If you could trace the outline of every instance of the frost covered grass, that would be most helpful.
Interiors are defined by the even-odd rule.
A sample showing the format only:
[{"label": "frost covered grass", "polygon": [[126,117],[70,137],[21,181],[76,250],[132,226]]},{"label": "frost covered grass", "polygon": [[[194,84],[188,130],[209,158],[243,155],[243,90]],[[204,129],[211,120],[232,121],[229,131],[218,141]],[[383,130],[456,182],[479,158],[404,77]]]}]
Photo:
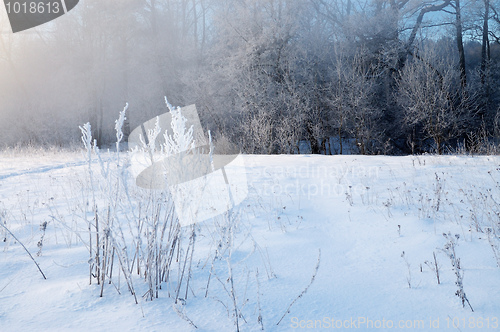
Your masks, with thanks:
[{"label": "frost covered grass", "polygon": [[[90,164],[85,153],[60,153],[51,158],[35,155],[10,155],[0,163],[0,214],[2,222],[18,240],[2,228],[0,232],[0,321],[3,331],[86,329],[92,328],[115,330],[159,329],[215,331],[254,330],[285,331],[302,327],[323,328],[353,320],[363,331],[384,321],[386,331],[392,326],[424,323],[425,331],[433,324],[443,329],[456,327],[468,331],[472,323],[493,329],[498,326],[500,269],[498,263],[500,240],[500,163],[499,157],[429,156],[398,157],[328,156],[245,156],[250,188],[249,197],[231,213],[194,225],[182,227],[176,222],[167,192],[138,189],[129,173],[128,152],[121,151],[118,163],[116,152],[91,150]],[[26,247],[47,277],[43,278],[20,243]]]}]

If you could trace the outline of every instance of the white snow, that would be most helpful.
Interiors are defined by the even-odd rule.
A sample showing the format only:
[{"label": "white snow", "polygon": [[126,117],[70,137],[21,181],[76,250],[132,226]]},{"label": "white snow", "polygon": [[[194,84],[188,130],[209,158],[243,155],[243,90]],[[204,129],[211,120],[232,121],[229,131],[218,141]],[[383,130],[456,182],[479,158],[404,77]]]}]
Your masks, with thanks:
[{"label": "white snow", "polygon": [[[500,157],[430,156],[387,157],[383,156],[302,156],[244,156],[250,195],[238,207],[239,216],[231,260],[241,331],[256,331],[262,329],[258,319],[260,306],[263,327],[269,331],[312,330],[330,329],[332,323],[338,327],[385,331],[402,327],[424,331],[452,329],[494,331],[500,326],[500,272],[493,248],[500,243]],[[82,190],[87,184],[87,166],[82,153],[55,153],[0,154],[0,219],[29,250],[47,277],[43,278],[20,244],[0,228],[0,331],[7,331],[167,331],[186,331],[195,330],[186,317],[202,331],[234,331],[233,302],[223,287],[228,287],[226,265],[222,262],[214,267],[219,279],[213,277],[205,298],[213,241],[209,238],[214,225],[209,220],[198,227],[190,291],[184,304],[174,304],[172,296],[173,285],[163,284],[158,298],[148,302],[141,296],[148,290],[143,277],[134,278],[139,304],[135,304],[123,278],[114,277],[114,285],[105,284],[103,298],[95,281],[89,286],[88,227],[84,220]],[[473,313],[456,295],[455,276],[449,259],[442,250],[447,241],[442,233],[459,234],[457,250],[464,276],[464,290],[473,308]],[[310,283],[318,261],[319,251],[321,256],[314,282],[277,325],[289,306]],[[437,284],[436,275],[425,262],[433,262],[434,251],[439,265],[441,284]],[[40,257],[36,255],[42,233],[39,225],[48,221]],[[487,228],[495,232],[488,241]]]}]

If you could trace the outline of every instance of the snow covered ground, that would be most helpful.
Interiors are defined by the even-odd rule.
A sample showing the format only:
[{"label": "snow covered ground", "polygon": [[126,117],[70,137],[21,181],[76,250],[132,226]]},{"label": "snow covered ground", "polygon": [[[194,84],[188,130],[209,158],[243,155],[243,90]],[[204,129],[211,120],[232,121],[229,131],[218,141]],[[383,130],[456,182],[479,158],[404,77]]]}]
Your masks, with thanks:
[{"label": "snow covered ground", "polygon": [[[182,299],[175,305],[174,294],[180,273],[176,266],[172,267],[172,281],[165,283],[153,301],[147,300],[147,278],[135,274],[133,281],[139,305],[128,290],[124,277],[115,270],[112,284],[105,282],[102,297],[95,279],[89,286],[88,200],[88,167],[82,153],[39,152],[30,154],[0,153],[0,220],[31,253],[46,276],[45,280],[23,247],[4,228],[0,229],[0,331],[139,331],[191,331],[236,331],[235,310],[241,331],[327,330],[333,328],[386,331],[403,328],[422,331],[469,330],[495,331],[500,329],[500,157],[430,156],[388,157],[384,156],[245,156],[249,195],[238,208],[230,257],[219,257],[220,263],[214,263],[214,220],[197,225],[191,277],[186,298],[184,285],[180,289]],[[474,311],[457,296],[457,273],[463,277],[463,290]],[[459,267],[454,267],[444,248],[452,245],[454,241]],[[122,209],[120,222],[125,230],[129,211]],[[438,265],[440,284],[436,280],[434,254]],[[189,231],[185,231],[185,246],[189,241]],[[234,291],[230,286],[230,276],[234,282]]]}]

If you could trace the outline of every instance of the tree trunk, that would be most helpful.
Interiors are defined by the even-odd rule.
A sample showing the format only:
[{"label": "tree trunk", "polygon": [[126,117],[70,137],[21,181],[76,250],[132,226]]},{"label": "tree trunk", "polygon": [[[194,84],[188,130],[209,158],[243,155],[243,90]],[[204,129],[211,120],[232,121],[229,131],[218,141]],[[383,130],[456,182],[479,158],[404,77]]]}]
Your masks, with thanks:
[{"label": "tree trunk", "polygon": [[[432,12],[436,12],[440,11],[449,6],[452,0],[443,0],[442,4],[436,5],[429,5],[420,10],[419,14],[413,27],[407,42],[404,48],[400,54],[396,68],[396,72],[403,69],[405,63],[409,53],[410,53],[414,43],[423,21],[424,16],[428,13]],[[459,2],[459,0],[454,1]]]},{"label": "tree trunk", "polygon": [[459,54],[459,65],[461,84],[462,89],[465,89],[467,82],[466,67],[465,58],[465,54],[463,42],[463,33],[460,0],[455,0],[456,12],[456,36],[457,46]]},{"label": "tree trunk", "polygon": [[197,7],[196,0],[192,0],[193,21],[193,25],[194,47],[197,52],[198,50],[198,20]]},{"label": "tree trunk", "polygon": [[484,87],[485,93],[488,98],[488,85],[484,86],[486,82],[486,76],[488,64],[490,58],[489,45],[489,35],[488,37],[489,29],[489,23],[488,25],[489,18],[490,0],[484,0],[485,8],[483,25],[482,36],[481,62],[481,82]]},{"label": "tree trunk", "polygon": [[320,147],[318,143],[318,141],[310,127],[313,124],[311,124],[307,126],[307,131],[311,145],[311,153],[314,154],[320,154]]},{"label": "tree trunk", "polygon": [[343,148],[342,135],[342,131],[340,126],[338,129],[338,136],[340,149],[339,154],[342,155],[343,153]]}]

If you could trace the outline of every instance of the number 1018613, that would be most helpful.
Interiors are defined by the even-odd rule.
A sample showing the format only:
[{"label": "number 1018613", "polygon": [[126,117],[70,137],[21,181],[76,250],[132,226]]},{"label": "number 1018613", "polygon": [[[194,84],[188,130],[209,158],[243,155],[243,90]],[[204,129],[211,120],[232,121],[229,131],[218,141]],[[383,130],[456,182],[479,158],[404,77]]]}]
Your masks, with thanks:
[{"label": "number 1018613", "polygon": [[8,14],[14,13],[15,14],[45,14],[43,13],[52,14],[58,14],[62,10],[60,2],[55,1],[51,2],[38,2],[30,1],[32,2],[25,1],[27,2],[6,2],[5,4]]},{"label": "number 1018613", "polygon": [[489,317],[485,318],[481,317],[471,317],[467,319],[465,318],[452,317],[447,317],[446,320],[447,324],[447,328],[453,328],[457,329],[461,328],[478,329],[499,329],[499,321],[497,317]]}]

